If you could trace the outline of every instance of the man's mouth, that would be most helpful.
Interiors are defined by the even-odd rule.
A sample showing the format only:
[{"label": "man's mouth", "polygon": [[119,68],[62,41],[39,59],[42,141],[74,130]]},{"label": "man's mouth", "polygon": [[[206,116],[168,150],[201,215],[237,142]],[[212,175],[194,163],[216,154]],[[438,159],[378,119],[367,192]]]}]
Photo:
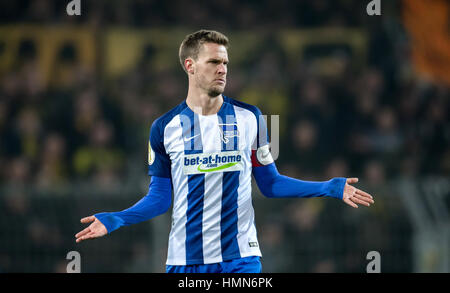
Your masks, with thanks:
[{"label": "man's mouth", "polygon": [[218,82],[223,83],[225,84],[226,80],[224,79],[215,79],[214,81]]}]

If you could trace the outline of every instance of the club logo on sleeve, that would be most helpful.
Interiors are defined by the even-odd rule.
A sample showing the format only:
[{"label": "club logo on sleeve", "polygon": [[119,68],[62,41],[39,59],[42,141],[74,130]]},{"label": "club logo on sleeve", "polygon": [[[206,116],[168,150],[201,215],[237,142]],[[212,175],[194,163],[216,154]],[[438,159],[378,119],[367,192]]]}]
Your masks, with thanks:
[{"label": "club logo on sleeve", "polygon": [[243,170],[243,160],[241,151],[228,151],[226,152],[208,153],[185,155],[183,159],[183,173],[186,175],[207,173],[214,172],[223,172],[236,171]]},{"label": "club logo on sleeve", "polygon": [[256,156],[259,163],[263,165],[267,165],[274,162],[274,161],[270,152],[269,145],[270,144],[267,144],[257,149]]},{"label": "club logo on sleeve", "polygon": [[152,148],[151,147],[150,140],[148,143],[148,164],[151,165],[152,165],[155,159],[155,154]]}]

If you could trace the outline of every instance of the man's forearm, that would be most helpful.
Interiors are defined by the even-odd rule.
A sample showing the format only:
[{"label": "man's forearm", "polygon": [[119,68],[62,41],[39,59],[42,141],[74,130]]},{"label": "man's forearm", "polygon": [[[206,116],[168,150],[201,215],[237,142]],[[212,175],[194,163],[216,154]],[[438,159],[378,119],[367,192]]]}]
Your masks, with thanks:
[{"label": "man's forearm", "polygon": [[328,181],[317,182],[315,181],[304,181],[279,174],[274,163],[265,166],[253,167],[253,173],[260,191],[267,197],[283,198],[286,197],[318,197],[327,196],[342,199],[343,192],[346,181],[346,178],[334,178]]},{"label": "man's forearm", "polygon": [[152,176],[147,195],[130,208],[117,212],[109,212],[99,213],[94,215],[106,228],[109,233],[121,227],[142,222],[162,214],[168,210],[171,204],[171,198],[172,192],[171,179],[167,178]]}]

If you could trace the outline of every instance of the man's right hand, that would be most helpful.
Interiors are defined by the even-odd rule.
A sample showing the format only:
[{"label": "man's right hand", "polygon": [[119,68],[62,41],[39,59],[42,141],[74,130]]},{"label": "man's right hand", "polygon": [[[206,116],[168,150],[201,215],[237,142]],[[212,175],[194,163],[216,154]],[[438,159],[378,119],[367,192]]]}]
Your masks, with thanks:
[{"label": "man's right hand", "polygon": [[96,238],[101,237],[107,234],[107,230],[105,226],[94,216],[91,216],[81,219],[81,223],[88,223],[93,222],[86,228],[80,232],[75,235],[76,239],[77,244],[78,243],[84,240]]}]

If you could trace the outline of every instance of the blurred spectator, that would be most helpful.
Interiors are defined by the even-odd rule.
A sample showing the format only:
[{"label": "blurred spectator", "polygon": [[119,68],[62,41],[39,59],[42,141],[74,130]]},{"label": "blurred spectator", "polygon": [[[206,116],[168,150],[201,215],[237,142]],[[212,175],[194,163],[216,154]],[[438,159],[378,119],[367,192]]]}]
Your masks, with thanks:
[{"label": "blurred spectator", "polygon": [[379,186],[385,184],[386,177],[384,165],[381,162],[377,161],[371,161],[366,164],[365,167],[364,177],[371,186],[373,187],[378,185]]},{"label": "blurred spectator", "polygon": [[82,144],[87,143],[89,136],[97,121],[101,118],[102,114],[99,102],[99,99],[96,93],[93,89],[89,89],[81,92],[76,98],[74,107],[73,122],[73,127],[78,136],[77,143]]},{"label": "blurred spectator", "polygon": [[125,268],[125,272],[130,273],[151,273],[149,264],[151,263],[151,254],[148,247],[148,244],[141,242],[137,242],[132,245],[132,252],[131,259],[129,265]]},{"label": "blurred spectator", "polygon": [[38,188],[52,189],[67,183],[69,173],[66,155],[66,146],[64,138],[60,135],[55,133],[49,133],[45,139],[39,166],[36,176],[36,183]]},{"label": "blurred spectator", "polygon": [[[292,134],[292,144],[290,147],[291,155],[296,157],[296,162],[301,170],[301,174],[300,178],[317,179],[319,173],[322,169],[325,158],[321,155],[320,150],[321,148],[319,140],[319,130],[316,125],[316,124],[308,120],[302,120],[297,123],[294,126]],[[283,153],[281,150],[280,156],[283,157]]]},{"label": "blurred spectator", "polygon": [[123,154],[121,150],[116,148],[113,143],[115,134],[115,131],[112,125],[106,121],[100,120],[95,123],[90,131],[88,144],[79,148],[74,154],[73,165],[75,173],[80,177],[86,179],[91,178],[96,186],[109,190],[117,189],[117,185],[121,182],[118,179],[123,166]]},{"label": "blurred spectator", "polygon": [[345,177],[353,177],[353,175],[349,173],[349,167],[346,161],[342,158],[338,157],[331,160],[325,170],[325,178]]},{"label": "blurred spectator", "polygon": [[11,158],[8,165],[7,180],[6,186],[17,187],[24,187],[29,184],[32,180],[32,173],[30,160],[24,157]]},{"label": "blurred spectator", "polygon": [[261,233],[260,240],[261,249],[267,253],[268,257],[263,258],[262,261],[263,272],[271,273],[272,272],[287,272],[286,269],[287,265],[292,261],[284,251],[287,250],[288,242],[284,234],[283,223],[274,219],[262,225],[260,229]]},{"label": "blurred spectator", "polygon": [[19,112],[16,122],[15,129],[15,135],[18,143],[16,151],[22,154],[31,160],[36,160],[40,149],[40,143],[43,129],[42,127],[41,120],[36,110],[32,108],[25,108]]},{"label": "blurred spectator", "polygon": [[376,122],[375,128],[372,132],[368,133],[368,139],[369,147],[373,152],[378,153],[392,153],[398,150],[401,146],[402,142],[402,138],[399,133],[395,114],[392,108],[388,107],[384,107],[378,111],[375,118]]}]

